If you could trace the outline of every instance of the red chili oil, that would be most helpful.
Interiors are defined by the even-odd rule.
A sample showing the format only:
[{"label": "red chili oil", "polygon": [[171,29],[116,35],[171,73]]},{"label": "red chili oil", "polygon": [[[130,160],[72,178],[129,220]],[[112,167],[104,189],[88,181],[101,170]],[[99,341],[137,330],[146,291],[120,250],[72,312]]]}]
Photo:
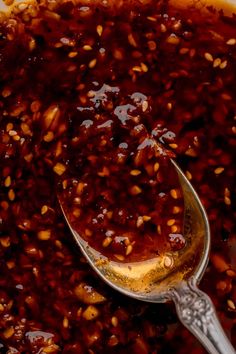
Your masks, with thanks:
[{"label": "red chili oil", "polygon": [[236,262],[235,207],[235,179],[236,55],[235,17],[229,18],[209,7],[205,14],[196,9],[180,10],[169,5],[167,1],[152,1],[146,4],[129,3],[112,6],[74,2],[41,2],[36,5],[16,7],[10,17],[2,18],[0,41],[0,260],[0,352],[5,353],[127,353],[131,350],[135,353],[205,353],[197,341],[178,323],[173,306],[169,304],[149,305],[129,299],[111,290],[95,275],[77,249],[63,217],[57,199],[58,182],[60,183],[74,219],[82,234],[110,257],[119,255],[121,261],[136,259],[142,254],[146,257],[168,250],[177,250],[185,245],[182,230],[183,203],[177,178],[171,167],[169,158],[174,156],[196,189],[207,210],[212,230],[212,248],[209,267],[201,285],[212,297],[223,326],[236,347]]},{"label": "red chili oil", "polygon": [[[74,230],[94,248],[110,260],[127,261],[139,261],[149,259],[165,253],[182,249],[185,245],[185,240],[182,234],[184,214],[183,201],[176,171],[169,159],[170,153],[164,149],[152,138],[148,134],[143,124],[133,122],[134,118],[140,120],[137,110],[133,116],[126,117],[132,121],[124,124],[111,115],[104,112],[101,117],[98,113],[95,119],[91,116],[80,123],[79,130],[76,134],[76,142],[75,147],[72,140],[72,147],[67,159],[67,173],[72,178],[65,178],[62,172],[62,191],[60,195],[60,200]],[[53,169],[60,172],[63,165],[56,164]],[[128,105],[118,106],[114,110],[121,110]],[[71,165],[77,167],[71,169]]]}]

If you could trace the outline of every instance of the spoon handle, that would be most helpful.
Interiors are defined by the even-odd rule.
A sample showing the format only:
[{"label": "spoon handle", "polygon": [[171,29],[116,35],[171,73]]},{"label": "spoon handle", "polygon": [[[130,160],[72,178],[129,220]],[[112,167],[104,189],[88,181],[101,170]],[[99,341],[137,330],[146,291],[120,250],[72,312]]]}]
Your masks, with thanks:
[{"label": "spoon handle", "polygon": [[183,281],[180,286],[170,290],[172,299],[175,303],[178,316],[183,325],[196,337],[210,354],[235,354],[236,352],[228,339],[217,317],[214,306],[210,298],[205,293],[198,289],[194,278],[190,278],[187,282]]}]

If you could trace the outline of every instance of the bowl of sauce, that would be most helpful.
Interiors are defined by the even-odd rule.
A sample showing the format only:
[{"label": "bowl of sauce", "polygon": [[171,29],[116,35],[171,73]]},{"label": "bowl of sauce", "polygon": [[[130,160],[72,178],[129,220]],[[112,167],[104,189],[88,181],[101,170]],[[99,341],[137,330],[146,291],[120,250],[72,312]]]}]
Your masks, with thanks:
[{"label": "bowl of sauce", "polygon": [[[212,236],[212,247],[209,266],[202,281],[202,288],[212,297],[223,327],[236,347],[236,266],[235,199],[236,69],[236,20],[229,2],[216,4],[193,1],[187,3],[162,1],[102,2],[74,1],[41,1],[11,4],[11,13],[0,13],[0,263],[0,352],[5,353],[127,353],[131,350],[136,353],[205,353],[198,343],[178,322],[172,304],[151,305],[128,299],[105,286],[91,269],[75,246],[62,214],[57,198],[58,185],[66,193],[75,223],[82,217],[81,233],[110,258],[123,262],[160,253],[164,250],[179,251],[186,246],[182,226],[183,208],[181,192],[174,176],[168,172],[169,157],[175,158],[198,193],[208,213]],[[143,192],[147,195],[146,203],[138,203]],[[150,196],[157,195],[154,203]]]}]

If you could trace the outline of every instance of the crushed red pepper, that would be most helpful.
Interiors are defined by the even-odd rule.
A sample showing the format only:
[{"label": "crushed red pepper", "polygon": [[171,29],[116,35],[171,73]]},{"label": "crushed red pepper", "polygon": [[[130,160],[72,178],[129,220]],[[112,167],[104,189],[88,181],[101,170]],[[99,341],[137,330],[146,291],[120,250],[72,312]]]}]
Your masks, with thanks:
[{"label": "crushed red pepper", "polygon": [[[209,266],[201,286],[211,295],[224,328],[236,347],[236,260],[235,207],[235,173],[234,169],[236,122],[236,58],[235,17],[230,18],[209,8],[205,14],[194,8],[181,10],[169,5],[167,1],[151,1],[146,4],[134,3],[111,6],[78,2],[39,1],[36,5],[18,5],[9,17],[2,16],[0,35],[0,202],[0,353],[127,353],[131,350],[136,353],[205,353],[199,344],[177,321],[172,304],[149,305],[128,299],[110,289],[100,281],[77,250],[63,218],[57,199],[57,180],[65,187],[76,179],[70,188],[82,189],[80,178],[92,166],[84,163],[82,150],[89,152],[93,162],[93,149],[100,162],[92,172],[108,173],[102,164],[106,155],[98,155],[99,145],[89,145],[90,138],[100,142],[103,152],[110,137],[109,125],[113,123],[125,131],[122,135],[128,138],[124,141],[109,141],[117,158],[131,140],[136,150],[139,142],[134,136],[130,141],[130,132],[138,125],[146,139],[153,141],[166,152],[171,151],[199,194],[207,210],[212,230],[212,248]],[[173,200],[171,212],[177,215],[182,206],[176,204],[176,186],[169,185],[168,191]],[[127,181],[127,188],[134,178],[141,182],[141,175],[131,176],[130,172],[139,169],[131,164],[132,170],[125,169],[124,177]],[[154,161],[151,168],[142,165],[142,170],[149,178],[155,166]],[[99,125],[103,125],[96,136],[94,127]],[[135,215],[136,222],[146,221]],[[100,175],[95,182],[105,177]],[[140,217],[149,216],[141,212]]]}]

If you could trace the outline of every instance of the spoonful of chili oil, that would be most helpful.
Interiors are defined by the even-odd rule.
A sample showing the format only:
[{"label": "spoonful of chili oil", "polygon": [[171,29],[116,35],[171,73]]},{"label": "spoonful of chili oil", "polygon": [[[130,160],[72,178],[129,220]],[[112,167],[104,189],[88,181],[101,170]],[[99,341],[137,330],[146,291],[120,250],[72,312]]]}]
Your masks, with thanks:
[{"label": "spoonful of chili oil", "polygon": [[[106,137],[103,133],[103,127],[99,127],[99,131],[92,128],[88,136],[80,138],[76,143],[78,153],[69,174],[60,183],[59,200],[64,216],[73,235],[82,252],[92,267],[103,280],[114,289],[128,296],[147,302],[159,302],[174,301],[179,319],[199,340],[210,354],[231,354],[235,353],[219,322],[213,305],[209,297],[196,287],[199,282],[207,266],[210,246],[210,231],[207,216],[203,206],[191,184],[173,159],[173,155],[148,134],[144,126],[140,123],[130,129],[125,123],[119,128],[112,126],[114,122],[106,120]],[[107,124],[111,124],[110,135],[107,131]]]}]

